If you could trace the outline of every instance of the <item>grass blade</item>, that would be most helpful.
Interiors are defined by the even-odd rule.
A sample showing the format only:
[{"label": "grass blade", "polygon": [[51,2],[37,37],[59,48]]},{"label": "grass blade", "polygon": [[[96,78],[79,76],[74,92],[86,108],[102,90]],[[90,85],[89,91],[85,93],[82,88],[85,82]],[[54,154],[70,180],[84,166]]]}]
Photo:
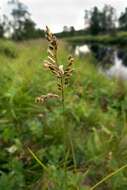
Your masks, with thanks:
[{"label": "grass blade", "polygon": [[92,190],[97,189],[95,188],[101,185],[101,184],[107,180],[120,172],[126,168],[127,168],[127,164],[123,166],[115,171],[111,173],[105,177],[91,188],[89,189]]},{"label": "grass blade", "polygon": [[43,169],[47,172],[49,172],[48,168],[45,166],[35,154],[34,152],[33,154],[33,152],[29,147],[28,150],[32,156]]}]

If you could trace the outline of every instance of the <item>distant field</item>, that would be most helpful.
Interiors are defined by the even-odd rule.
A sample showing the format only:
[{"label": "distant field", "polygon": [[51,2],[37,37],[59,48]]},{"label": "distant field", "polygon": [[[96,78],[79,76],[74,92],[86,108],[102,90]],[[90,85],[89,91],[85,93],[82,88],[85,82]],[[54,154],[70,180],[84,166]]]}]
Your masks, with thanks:
[{"label": "distant field", "polygon": [[[46,71],[43,66],[43,62],[47,55],[47,41],[40,40],[17,43],[6,41],[0,41],[0,190],[92,190],[93,186],[110,173],[115,171],[119,168],[127,163],[127,82],[108,78],[97,70],[95,65],[96,61],[91,55],[86,55],[85,58],[75,58],[74,71],[70,84],[65,93],[65,105],[64,122],[61,107],[59,100],[51,100],[44,104],[40,105],[35,102],[35,98],[43,94],[51,93],[59,93],[53,75]],[[125,169],[103,183],[96,189],[105,190],[123,190],[127,189],[127,170]],[[70,38],[70,41],[75,42],[96,41],[106,43],[120,39],[127,41],[127,33],[119,33],[116,37],[106,36],[90,37],[92,36]],[[66,64],[68,55],[66,42],[60,40],[58,64]],[[28,146],[41,162],[41,164],[28,152]],[[63,121],[65,127],[63,130]]]}]

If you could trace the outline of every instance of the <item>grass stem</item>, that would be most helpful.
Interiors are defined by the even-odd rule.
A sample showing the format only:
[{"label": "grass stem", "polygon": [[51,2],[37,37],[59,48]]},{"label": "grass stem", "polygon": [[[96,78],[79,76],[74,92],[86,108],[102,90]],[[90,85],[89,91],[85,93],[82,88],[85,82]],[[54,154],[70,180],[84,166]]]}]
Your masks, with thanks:
[{"label": "grass stem", "polygon": [[127,164],[123,166],[115,171],[111,173],[105,177],[100,181],[92,187],[91,186],[90,190],[94,190],[95,189],[99,186],[104,182],[108,180],[110,178],[117,174],[126,168],[127,168]]}]

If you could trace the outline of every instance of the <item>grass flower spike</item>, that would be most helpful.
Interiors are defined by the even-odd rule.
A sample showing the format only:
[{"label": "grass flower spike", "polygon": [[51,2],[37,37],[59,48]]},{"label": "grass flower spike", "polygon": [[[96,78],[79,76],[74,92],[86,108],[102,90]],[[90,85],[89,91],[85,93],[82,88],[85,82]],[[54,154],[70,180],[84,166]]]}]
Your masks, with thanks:
[{"label": "grass flower spike", "polygon": [[[57,56],[58,47],[58,43],[56,38],[54,34],[52,34],[50,30],[46,25],[46,32],[45,30],[46,38],[48,41],[48,51],[47,49],[48,56],[46,60],[44,62],[44,67],[52,73],[57,79],[57,85],[58,89],[61,93],[61,98],[63,106],[64,108],[64,87],[68,85],[70,77],[72,76],[72,72],[73,72],[72,66],[74,62],[74,60],[72,56],[69,56],[65,70],[63,65],[59,64]],[[47,99],[52,98],[59,98],[59,96],[55,94],[50,93],[50,96],[49,94],[40,96],[41,97],[36,98],[36,102],[42,103],[46,101]]]}]

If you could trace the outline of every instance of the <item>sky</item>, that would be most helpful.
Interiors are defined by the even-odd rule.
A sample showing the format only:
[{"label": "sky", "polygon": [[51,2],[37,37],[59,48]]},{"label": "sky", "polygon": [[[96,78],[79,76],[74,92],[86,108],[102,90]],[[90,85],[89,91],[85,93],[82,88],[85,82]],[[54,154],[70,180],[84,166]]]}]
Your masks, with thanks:
[{"label": "sky", "polygon": [[[28,10],[30,11],[32,18],[35,22],[39,28],[44,29],[46,24],[47,25],[55,32],[59,32],[63,30],[63,26],[73,26],[77,29],[80,29],[84,27],[84,10],[92,8],[93,6],[97,6],[101,8],[106,4],[109,4],[116,8],[119,14],[122,10],[123,12],[126,6],[127,8],[127,0],[19,0],[22,2],[26,5],[28,6]],[[0,12],[8,13],[7,2],[7,0],[0,0],[0,6],[2,11]]]}]

